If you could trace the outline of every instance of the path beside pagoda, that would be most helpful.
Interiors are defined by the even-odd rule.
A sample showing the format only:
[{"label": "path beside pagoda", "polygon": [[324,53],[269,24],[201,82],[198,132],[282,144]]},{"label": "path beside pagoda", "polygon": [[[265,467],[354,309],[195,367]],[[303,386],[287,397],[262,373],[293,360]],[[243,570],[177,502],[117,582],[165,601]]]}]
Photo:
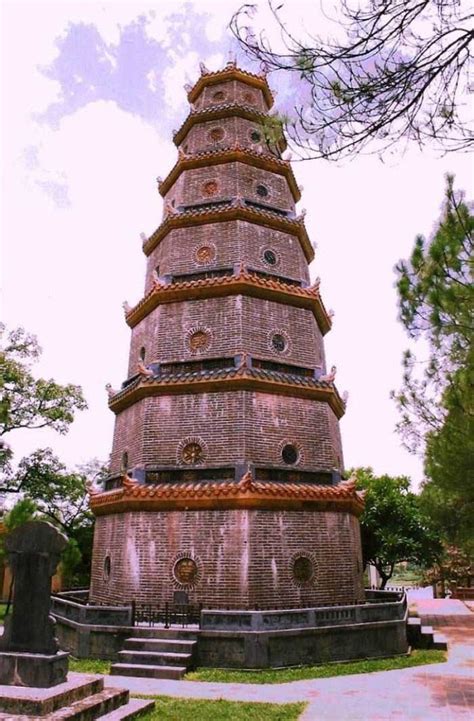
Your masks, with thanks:
[{"label": "path beside pagoda", "polygon": [[417,604],[419,614],[423,621],[441,630],[448,640],[448,662],[398,670],[276,684],[211,683],[191,681],[175,681],[127,677],[105,677],[106,685],[127,688],[134,694],[165,695],[174,697],[279,703],[306,701],[308,706],[299,721],[452,721],[474,719],[474,613],[459,600],[420,599]]}]

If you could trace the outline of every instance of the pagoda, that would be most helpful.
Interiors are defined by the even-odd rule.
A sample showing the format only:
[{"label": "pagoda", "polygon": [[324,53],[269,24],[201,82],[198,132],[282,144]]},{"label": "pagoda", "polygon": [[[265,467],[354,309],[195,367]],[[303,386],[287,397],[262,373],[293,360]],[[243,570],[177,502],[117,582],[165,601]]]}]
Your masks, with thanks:
[{"label": "pagoda", "polygon": [[102,489],[91,489],[91,509],[96,516],[90,600],[109,604],[138,603],[160,604],[172,600],[177,590],[185,593],[190,603],[201,603],[204,608],[275,609],[364,602],[359,521],[364,502],[353,481],[343,479],[343,457],[338,423],[346,407],[334,384],[335,368],[326,368],[323,337],[331,329],[331,318],[322,301],[318,282],[311,284],[308,267],[315,255],[302,216],[294,211],[301,194],[289,161],[282,159],[286,144],[277,121],[269,115],[274,100],[265,76],[252,74],[229,62],[222,71],[210,72],[203,67],[196,85],[187,88],[191,111],[173,138],[178,150],[177,163],[159,184],[164,210],[160,226],[142,242],[147,262],[144,296],[134,307],[124,304],[126,320],[132,331],[127,378],[119,391],[108,387],[110,407],[116,416],[110,472]]}]

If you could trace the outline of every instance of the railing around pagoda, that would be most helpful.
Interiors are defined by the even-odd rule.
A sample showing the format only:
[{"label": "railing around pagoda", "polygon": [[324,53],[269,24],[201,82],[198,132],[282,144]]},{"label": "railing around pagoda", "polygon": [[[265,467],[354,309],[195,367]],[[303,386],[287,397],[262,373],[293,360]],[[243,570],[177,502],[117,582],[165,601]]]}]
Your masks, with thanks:
[{"label": "railing around pagoda", "polygon": [[201,618],[202,604],[195,604],[166,602],[161,605],[143,604],[132,601],[132,626],[146,625],[150,627],[161,625],[168,629],[172,626],[179,626],[186,629],[190,626],[201,626]]}]

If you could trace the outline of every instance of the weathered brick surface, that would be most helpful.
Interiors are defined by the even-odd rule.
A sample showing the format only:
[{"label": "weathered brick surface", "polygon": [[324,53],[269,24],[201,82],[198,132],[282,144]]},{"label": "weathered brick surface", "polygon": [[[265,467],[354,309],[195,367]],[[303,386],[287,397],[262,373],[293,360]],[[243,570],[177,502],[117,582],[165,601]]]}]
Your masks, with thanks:
[{"label": "weathered brick surface", "polygon": [[[191,601],[203,603],[207,608],[268,606],[278,608],[293,606],[311,606],[329,603],[351,603],[362,599],[360,539],[357,520],[349,514],[332,512],[240,510],[210,511],[131,512],[97,518],[94,546],[95,563],[92,581],[92,597],[94,601],[124,603],[134,599],[140,602],[156,604],[172,600],[173,591],[182,588],[173,577],[173,566],[179,554],[185,553],[195,558],[199,571],[197,583],[187,590]],[[300,553],[314,559],[315,577],[307,584],[298,587],[291,573],[292,560]],[[111,558],[111,574],[109,580],[104,579],[103,568],[106,555]]]},{"label": "weathered brick surface", "polygon": [[[180,147],[188,154],[198,153],[228,147],[234,147],[238,144],[242,147],[260,151],[265,154],[273,155],[266,144],[261,125],[258,122],[242,118],[230,117],[196,124],[192,127]],[[253,132],[257,132],[261,135],[260,140],[254,140],[251,136]],[[217,141],[215,131],[219,129],[219,136],[223,130],[223,136]]]},{"label": "weathered brick surface", "polygon": [[[212,607],[280,607],[353,602],[362,598],[362,569],[358,519],[345,511],[301,510],[224,510],[217,499],[215,509],[196,511],[127,511],[97,517],[95,533],[92,580],[92,600],[110,603],[136,601],[158,603],[172,599],[173,590],[181,588],[172,573],[177,557],[190,556],[198,564],[198,579],[189,590],[191,600]],[[199,468],[262,466],[263,470],[283,468],[310,471],[344,469],[338,421],[328,403],[273,393],[214,390],[204,393],[158,395],[142,398],[117,414],[110,471],[119,472],[126,455],[129,468],[164,466],[172,469],[195,468],[192,462],[186,465],[181,450],[190,439],[202,446]],[[156,306],[132,330],[128,376],[136,375],[138,360],[144,357],[145,364],[228,358],[246,352],[250,357],[280,364],[326,369],[322,336],[312,311],[279,302],[244,296],[193,299]],[[305,283],[309,281],[307,262],[297,237],[265,227],[265,214],[259,224],[238,220],[191,226],[170,231],[147,258],[145,292],[153,287],[153,271],[165,277],[243,266]],[[294,200],[283,175],[237,162],[183,171],[166,197],[176,208],[204,201],[209,202],[238,195],[285,210],[294,211]],[[237,117],[195,124],[181,144],[187,154],[239,142],[254,147],[250,134],[259,123]],[[227,102],[253,102],[244,94],[251,93],[257,109],[265,111],[263,93],[239,81],[206,85],[196,103],[198,109]],[[300,585],[295,579],[293,564],[300,555],[312,562],[315,576]],[[198,330],[209,333],[207,345],[198,349],[190,347],[190,335]],[[284,463],[281,449],[291,443],[298,453],[295,462]],[[277,350],[270,341],[275,333],[286,339],[284,351]],[[263,258],[265,249],[274,251],[277,262],[273,265]],[[270,193],[264,198],[257,194],[257,184],[264,184]],[[110,556],[111,576],[105,579],[104,560]],[[197,250],[210,246],[212,252],[205,258]],[[262,155],[271,151],[262,145]]]},{"label": "weathered brick surface", "polygon": [[[165,304],[159,306],[133,328],[129,364],[129,375],[135,374],[141,349],[145,348],[147,362],[189,361],[198,358],[230,357],[244,351],[255,357],[282,363],[289,363],[307,367],[324,366],[324,354],[322,337],[312,310],[293,307],[271,301],[244,296],[224,297]],[[203,328],[211,334],[208,347],[199,352],[193,351],[189,344],[189,336],[193,329]],[[272,345],[272,336],[277,333],[284,334],[288,346],[281,352],[277,352]]]},{"label": "weathered brick surface", "polygon": [[224,103],[238,103],[253,107],[261,112],[266,112],[267,108],[262,91],[251,87],[240,81],[230,80],[206,86],[197,98],[194,104],[196,109],[201,110],[210,107],[214,107]]},{"label": "weathered brick surface", "polygon": [[[240,196],[246,199],[289,212],[294,212],[295,204],[287,183],[286,179],[280,175],[247,164],[236,162],[230,162],[219,165],[184,170],[165,196],[165,200],[172,202],[176,207],[193,205],[211,200],[215,202]],[[265,187],[267,195],[263,196],[259,195],[258,190],[259,186]]]},{"label": "weathered brick surface", "polygon": [[[270,394],[242,391],[154,397],[142,400],[119,414],[117,419],[111,463],[112,472],[120,471],[122,453],[128,452],[129,466],[183,466],[180,451],[184,439],[191,437],[199,439],[205,451],[204,464],[224,466],[247,462],[285,468],[297,468],[305,470],[341,468],[342,452],[339,436],[332,436],[337,422],[332,411],[326,403]],[[281,455],[282,446],[291,442],[298,448],[300,456],[296,466],[284,465]]]},{"label": "weathered brick surface", "polygon": [[[160,275],[180,275],[232,267],[243,262],[247,267],[300,281],[309,282],[308,265],[297,237],[286,233],[244,221],[229,221],[173,230],[161,241],[148,258],[147,267],[145,293],[152,288],[152,274],[157,268]],[[200,247],[212,245],[216,256],[208,262],[199,261],[196,254]],[[263,252],[269,248],[276,254],[277,263],[271,267],[263,258]]]}]

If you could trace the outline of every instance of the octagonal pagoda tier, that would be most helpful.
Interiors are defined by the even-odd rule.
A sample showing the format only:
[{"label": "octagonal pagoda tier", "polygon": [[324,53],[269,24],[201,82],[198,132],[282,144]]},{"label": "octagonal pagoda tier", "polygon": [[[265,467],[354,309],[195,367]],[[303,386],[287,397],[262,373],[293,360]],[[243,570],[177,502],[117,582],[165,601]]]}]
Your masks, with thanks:
[{"label": "octagonal pagoda tier", "polygon": [[156,231],[142,243],[147,262],[144,295],[133,307],[124,303],[126,320],[132,331],[127,377],[119,390],[109,389],[109,404],[116,417],[110,472],[103,489],[94,493],[90,504],[96,516],[92,584],[92,599],[103,602],[172,601],[173,590],[185,590],[190,599],[211,607],[264,605],[277,608],[287,605],[356,601],[362,598],[360,537],[357,519],[363,503],[353,484],[342,481],[343,461],[339,424],[345,406],[334,384],[335,371],[326,367],[323,338],[332,326],[316,283],[311,285],[308,266],[315,255],[301,215],[294,210],[301,194],[289,163],[280,157],[286,145],[277,121],[268,114],[274,100],[265,77],[248,73],[230,63],[220,72],[203,74],[187,94],[193,109],[174,136],[179,158],[167,177],[158,181],[163,201],[163,217]]}]

